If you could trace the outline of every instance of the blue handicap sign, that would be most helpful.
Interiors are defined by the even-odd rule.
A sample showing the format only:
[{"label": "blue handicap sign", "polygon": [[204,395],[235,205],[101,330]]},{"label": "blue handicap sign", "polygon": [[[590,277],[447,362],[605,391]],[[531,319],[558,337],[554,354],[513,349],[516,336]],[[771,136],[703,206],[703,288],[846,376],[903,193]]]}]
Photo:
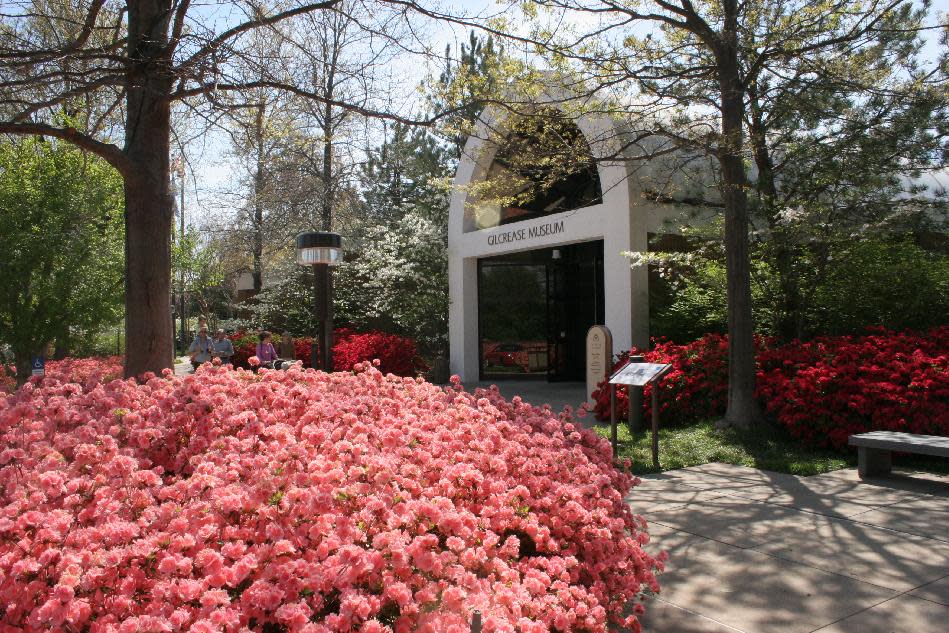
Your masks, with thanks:
[{"label": "blue handicap sign", "polygon": [[32,375],[37,376],[45,376],[45,358],[42,356],[35,356],[31,358],[32,371]]}]

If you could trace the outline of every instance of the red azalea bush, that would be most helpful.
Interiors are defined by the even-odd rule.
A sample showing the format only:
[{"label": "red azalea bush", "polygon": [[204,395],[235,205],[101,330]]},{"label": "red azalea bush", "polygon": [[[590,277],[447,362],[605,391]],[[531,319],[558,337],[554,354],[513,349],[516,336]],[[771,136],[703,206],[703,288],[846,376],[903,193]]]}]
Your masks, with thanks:
[{"label": "red azalea bush", "polygon": [[[229,336],[233,343],[235,352],[231,360],[233,366],[238,368],[251,369],[247,359],[256,355],[256,346],[259,340],[258,335],[244,332],[238,332]],[[311,337],[294,338],[294,345],[295,359],[300,360],[306,369],[312,366]],[[279,335],[274,335],[274,344],[276,349],[280,339]]]},{"label": "red azalea bush", "polygon": [[239,331],[232,334],[227,335],[232,342],[234,349],[234,354],[231,359],[232,365],[236,368],[240,368],[249,369],[248,359],[256,354],[256,345],[259,339],[256,334],[243,331]]},{"label": "red azalea bush", "polygon": [[[335,331],[335,343],[333,349],[333,363],[335,371],[351,371],[355,364],[378,359],[380,363],[379,368],[383,373],[391,373],[401,376],[414,376],[427,368],[419,359],[415,343],[411,338],[375,331],[361,333],[342,328]],[[239,332],[230,336],[236,350],[231,362],[236,367],[249,369],[248,359],[256,354],[257,335]],[[294,338],[296,359],[301,360],[304,368],[312,367],[312,338],[308,337]],[[275,334],[275,347],[280,338]]]},{"label": "red azalea bush", "polygon": [[609,443],[572,424],[569,410],[558,416],[515,399],[506,402],[496,390],[467,393],[458,385],[442,389],[418,379],[386,376],[363,363],[353,372],[327,374],[302,370],[249,372],[205,365],[190,377],[150,376],[142,383],[131,380],[81,384],[55,369],[0,402],[0,631],[247,631],[467,632],[469,612],[477,608],[485,614],[484,631],[606,631],[610,621],[639,629],[635,616],[623,617],[624,606],[646,588],[658,591],[655,574],[663,565],[641,549],[648,539],[643,518],[633,515],[623,498],[637,481],[613,468]]},{"label": "red azalea bush", "polygon": [[426,369],[419,359],[415,342],[409,338],[377,331],[364,333],[346,332],[340,336],[333,349],[333,363],[335,371],[349,371],[358,363],[376,359],[380,360],[379,369],[382,373],[392,373],[399,376],[413,376]]},{"label": "red azalea bush", "polygon": [[[865,336],[822,337],[808,342],[795,341],[782,345],[768,339],[757,339],[758,395],[765,409],[793,434],[811,445],[843,448],[851,434],[875,430],[892,430],[949,436],[949,325],[920,334],[877,331]],[[647,362],[672,363],[673,369],[660,382],[660,414],[670,422],[688,422],[724,415],[727,393],[727,338],[720,335],[709,335],[685,345],[659,341],[652,350],[642,353]],[[609,393],[604,381],[593,394],[597,419],[609,419]],[[617,393],[618,418],[628,418],[628,400],[623,387]],[[649,414],[651,385],[645,391],[644,407]],[[630,355],[624,353],[613,369],[620,367]]]},{"label": "red azalea bush", "polygon": [[810,444],[845,448],[850,435],[875,430],[887,430],[933,435],[949,436],[949,325],[921,334],[880,331],[863,337],[824,337],[806,342],[795,341],[786,345],[762,349],[758,355],[758,395],[766,409],[795,436]]},{"label": "red azalea bush", "polygon": [[[642,355],[645,362],[671,364],[672,368],[661,381],[660,415],[664,420],[684,422],[705,419],[720,409],[723,414],[727,396],[727,336],[710,334],[689,344],[681,345],[666,341],[654,341],[654,348],[648,351],[632,350],[632,354]],[[610,399],[607,381],[602,381],[592,395],[595,404],[594,411],[597,420],[609,420]],[[618,387],[617,392],[617,417],[624,420],[628,418],[629,405],[626,387]],[[619,355],[610,372],[614,373],[627,362],[631,354],[625,352]],[[650,413],[652,384],[645,388],[644,406],[646,413]]]}]

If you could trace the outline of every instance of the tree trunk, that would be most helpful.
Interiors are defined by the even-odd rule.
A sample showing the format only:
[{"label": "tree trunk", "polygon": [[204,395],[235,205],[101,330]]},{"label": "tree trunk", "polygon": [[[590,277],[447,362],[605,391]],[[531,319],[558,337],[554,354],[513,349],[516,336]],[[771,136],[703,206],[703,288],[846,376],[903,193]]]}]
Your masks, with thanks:
[{"label": "tree trunk", "polygon": [[32,374],[32,359],[33,353],[26,349],[20,348],[14,350],[14,361],[16,369],[16,381],[17,387],[21,386],[28,381]]},{"label": "tree trunk", "polygon": [[722,186],[725,209],[725,246],[727,277],[727,310],[729,341],[728,364],[729,379],[727,408],[723,423],[730,426],[747,427],[758,421],[760,412],[755,396],[756,369],[754,343],[754,326],[752,310],[748,222],[747,177],[742,157],[744,104],[737,52],[737,25],[738,9],[736,0],[724,0],[723,7],[725,26],[717,59],[722,103],[722,142],[718,152],[722,171]]},{"label": "tree trunk", "polygon": [[172,14],[170,0],[145,0],[128,4],[128,38],[129,58],[125,154],[134,166],[134,170],[125,176],[126,280],[126,335],[127,347],[125,373],[127,377],[138,376],[148,371],[158,372],[172,366],[173,336],[170,311],[171,271],[170,240],[173,221],[174,203],[170,183],[170,96],[173,88],[170,53],[167,43],[169,18]]},{"label": "tree trunk", "polygon": [[56,360],[64,360],[69,354],[71,343],[70,337],[68,334],[64,334],[56,338],[53,359]]},{"label": "tree trunk", "polygon": [[254,207],[253,228],[254,232],[252,249],[253,267],[252,275],[254,294],[259,293],[262,289],[262,262],[263,240],[263,207],[262,200],[264,184],[264,132],[263,128],[266,103],[258,104],[255,122],[256,160],[254,179]]}]

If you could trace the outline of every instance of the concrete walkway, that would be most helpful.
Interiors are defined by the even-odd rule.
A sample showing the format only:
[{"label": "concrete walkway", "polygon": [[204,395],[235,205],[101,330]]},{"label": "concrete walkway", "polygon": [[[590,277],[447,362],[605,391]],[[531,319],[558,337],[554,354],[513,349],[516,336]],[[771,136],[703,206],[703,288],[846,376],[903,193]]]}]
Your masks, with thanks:
[{"label": "concrete walkway", "polygon": [[715,463],[645,477],[629,496],[632,509],[647,518],[652,541],[648,548],[670,552],[665,573],[660,577],[661,593],[647,601],[644,631],[657,633],[942,633],[949,630],[949,476],[904,472],[863,483],[851,469],[810,477],[800,477],[737,466]]},{"label": "concrete walkway", "polygon": [[575,408],[586,400],[586,384],[581,382],[548,382],[544,380],[528,380],[500,379],[492,381],[471,381],[463,383],[466,390],[471,391],[479,387],[488,388],[495,383],[504,397],[510,399],[518,395],[525,401],[537,406],[549,403],[553,410],[558,413],[567,405]]}]

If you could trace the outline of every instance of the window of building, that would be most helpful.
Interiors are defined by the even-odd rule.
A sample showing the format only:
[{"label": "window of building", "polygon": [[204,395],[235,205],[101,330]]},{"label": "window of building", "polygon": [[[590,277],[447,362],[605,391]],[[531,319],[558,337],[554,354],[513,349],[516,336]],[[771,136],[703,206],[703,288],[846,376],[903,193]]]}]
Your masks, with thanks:
[{"label": "window of building", "polygon": [[596,162],[582,133],[576,125],[560,112],[548,110],[517,120],[512,126],[498,150],[484,180],[472,195],[474,228],[480,229],[532,219],[555,213],[592,206],[602,202],[602,191]]}]

